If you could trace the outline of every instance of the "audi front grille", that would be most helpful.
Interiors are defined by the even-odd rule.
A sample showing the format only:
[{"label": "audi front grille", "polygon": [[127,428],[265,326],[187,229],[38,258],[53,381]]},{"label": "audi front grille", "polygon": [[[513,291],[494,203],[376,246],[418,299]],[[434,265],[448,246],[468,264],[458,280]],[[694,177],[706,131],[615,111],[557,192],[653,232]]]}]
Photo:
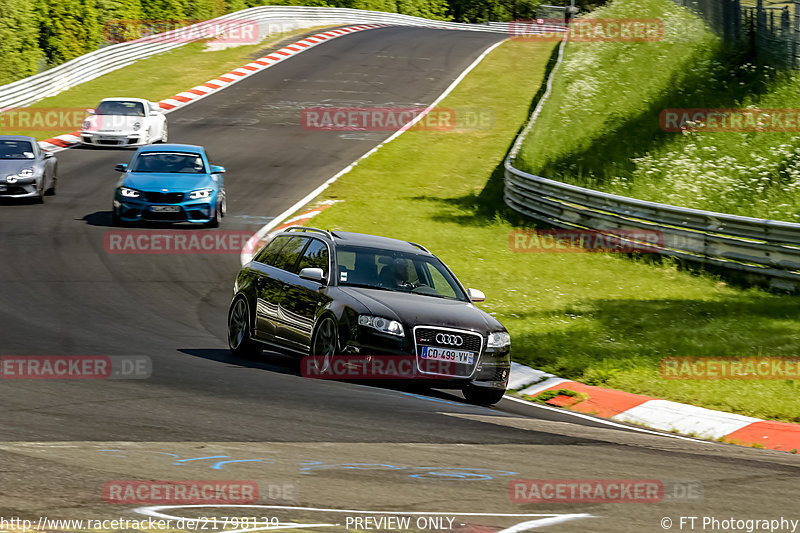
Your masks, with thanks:
[{"label": "audi front grille", "polygon": [[[457,377],[468,378],[472,376],[479,361],[484,342],[483,336],[474,332],[456,329],[425,326],[416,326],[414,330],[415,353],[419,371],[425,374],[434,374],[449,377]],[[432,361],[423,360],[422,350],[424,346],[450,350],[469,352],[475,355],[471,364],[464,363],[450,362],[440,366],[433,365],[434,371],[426,371],[432,368],[424,364]]]}]

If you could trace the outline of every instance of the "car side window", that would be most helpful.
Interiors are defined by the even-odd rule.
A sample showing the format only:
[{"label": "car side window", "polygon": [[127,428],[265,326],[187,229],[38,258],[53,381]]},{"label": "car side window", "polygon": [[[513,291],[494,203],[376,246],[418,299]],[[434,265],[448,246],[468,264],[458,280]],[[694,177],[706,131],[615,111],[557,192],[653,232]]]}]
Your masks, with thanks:
[{"label": "car side window", "polygon": [[254,261],[265,264],[270,264],[280,250],[286,243],[289,239],[289,237],[283,236],[276,236],[268,244],[261,249],[255,257]]},{"label": "car side window", "polygon": [[272,263],[272,266],[287,271],[293,272],[296,265],[309,239],[306,237],[292,236],[286,244],[281,249]]},{"label": "car side window", "polygon": [[329,262],[328,250],[325,243],[317,239],[312,239],[306,248],[295,270],[297,273],[304,268],[319,268],[323,270],[323,275],[327,277]]}]

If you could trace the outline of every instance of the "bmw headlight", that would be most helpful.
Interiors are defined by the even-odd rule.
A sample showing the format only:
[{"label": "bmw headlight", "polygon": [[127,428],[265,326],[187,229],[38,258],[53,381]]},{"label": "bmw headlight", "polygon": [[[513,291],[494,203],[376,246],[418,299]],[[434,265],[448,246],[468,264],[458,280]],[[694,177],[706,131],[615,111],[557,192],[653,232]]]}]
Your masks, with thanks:
[{"label": "bmw headlight", "polygon": [[137,122],[132,125],[132,127],[133,131],[137,131],[139,130],[141,126],[141,122]]},{"label": "bmw headlight", "polygon": [[136,190],[124,187],[121,187],[120,190],[122,196],[128,198],[137,198],[141,196],[140,192]]},{"label": "bmw headlight", "polygon": [[489,335],[487,347],[492,348],[502,348],[510,345],[511,341],[509,333],[505,332],[496,332]]},{"label": "bmw headlight", "polygon": [[402,324],[397,321],[369,315],[359,315],[358,321],[359,325],[369,327],[383,333],[399,336],[404,336],[404,330]]},{"label": "bmw headlight", "polygon": [[210,198],[213,192],[213,189],[209,188],[202,189],[193,191],[189,194],[189,198],[193,200],[201,199]]}]

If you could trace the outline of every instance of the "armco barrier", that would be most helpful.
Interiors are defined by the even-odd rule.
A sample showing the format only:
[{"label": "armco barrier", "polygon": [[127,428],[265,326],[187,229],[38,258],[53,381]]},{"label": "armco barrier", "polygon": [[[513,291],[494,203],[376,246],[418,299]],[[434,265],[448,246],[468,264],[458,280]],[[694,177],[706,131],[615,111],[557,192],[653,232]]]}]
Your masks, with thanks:
[{"label": "armco barrier", "polygon": [[800,224],[739,216],[680,207],[600,192],[533,175],[515,168],[514,161],[522,143],[549,95],[553,77],[559,68],[566,44],[562,41],[557,63],[549,75],[547,89],[522,133],[518,137],[505,162],[505,201],[508,206],[525,215],[560,228],[590,229],[600,231],[624,228],[634,228],[660,231],[663,235],[663,247],[661,253],[722,268],[736,270],[755,280],[767,280],[771,288],[796,291],[800,288]]},{"label": "armco barrier", "polygon": [[[190,42],[191,38],[176,40],[167,32],[101,48],[41,73],[0,87],[0,111],[25,106],[128,65],[138,60],[174,49]],[[293,6],[258,6],[186,27],[186,35],[192,35],[191,29],[200,26],[206,29],[215,27],[208,22],[226,22],[223,26],[227,29],[235,28],[237,22],[248,25],[259,23],[259,38],[265,37],[277,25],[284,31],[323,25],[340,24],[362,24],[369,23],[502,33],[509,34],[509,23],[468,24],[439,21],[398,14],[353,9]],[[543,27],[543,31],[559,31],[558,28]],[[195,40],[204,32],[197,31]]]}]

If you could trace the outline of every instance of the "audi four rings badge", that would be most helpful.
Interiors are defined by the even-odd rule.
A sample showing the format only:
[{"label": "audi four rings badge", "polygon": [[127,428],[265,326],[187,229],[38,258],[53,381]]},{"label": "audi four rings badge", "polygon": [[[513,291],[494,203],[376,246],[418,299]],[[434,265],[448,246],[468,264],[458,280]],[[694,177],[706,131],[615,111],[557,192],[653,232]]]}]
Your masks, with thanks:
[{"label": "audi four rings badge", "polygon": [[437,333],[435,337],[436,341],[441,344],[451,345],[456,346],[461,346],[463,343],[463,339],[461,336],[448,334]]}]

